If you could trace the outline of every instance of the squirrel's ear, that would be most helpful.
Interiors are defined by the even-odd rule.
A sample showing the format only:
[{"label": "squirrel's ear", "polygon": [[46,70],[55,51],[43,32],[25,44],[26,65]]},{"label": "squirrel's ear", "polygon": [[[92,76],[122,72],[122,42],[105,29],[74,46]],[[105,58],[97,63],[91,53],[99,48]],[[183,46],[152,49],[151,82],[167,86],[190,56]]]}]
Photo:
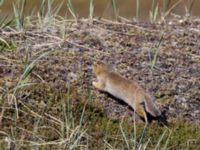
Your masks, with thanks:
[{"label": "squirrel's ear", "polygon": [[102,61],[98,61],[94,64],[102,66],[107,66],[107,64]]},{"label": "squirrel's ear", "polygon": [[96,61],[92,64],[94,65],[98,65],[99,63],[99,61]]}]

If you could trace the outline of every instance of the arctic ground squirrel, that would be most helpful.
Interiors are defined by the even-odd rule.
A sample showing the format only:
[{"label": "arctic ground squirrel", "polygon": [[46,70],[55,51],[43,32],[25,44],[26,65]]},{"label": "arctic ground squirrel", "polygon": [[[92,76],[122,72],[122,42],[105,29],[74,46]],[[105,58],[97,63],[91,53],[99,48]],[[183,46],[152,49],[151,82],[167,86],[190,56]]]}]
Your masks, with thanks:
[{"label": "arctic ground squirrel", "polygon": [[148,113],[154,117],[158,117],[161,116],[161,112],[153,101],[152,98],[149,93],[142,88],[136,81],[127,79],[122,76],[116,72],[108,65],[102,62],[98,62],[94,64],[93,65],[93,71],[97,78],[97,81],[93,81],[93,86],[102,91],[107,92],[115,97],[120,99],[127,103],[128,105],[132,107],[137,114],[144,119],[146,123],[148,123],[148,119],[147,114]]}]

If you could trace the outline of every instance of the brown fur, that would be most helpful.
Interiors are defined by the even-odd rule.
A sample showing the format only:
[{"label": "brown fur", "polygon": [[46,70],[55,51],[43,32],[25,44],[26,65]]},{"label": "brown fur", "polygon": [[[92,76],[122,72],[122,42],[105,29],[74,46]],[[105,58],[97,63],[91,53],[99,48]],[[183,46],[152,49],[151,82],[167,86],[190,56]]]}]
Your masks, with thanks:
[{"label": "brown fur", "polygon": [[145,119],[146,123],[148,122],[147,114],[146,111],[154,117],[158,117],[162,114],[161,113],[160,111],[152,100],[152,99],[149,93],[144,90],[136,81],[127,79],[115,72],[104,63],[102,62],[98,62],[93,65],[93,71],[96,76],[97,76],[97,82],[93,81],[93,86],[102,91],[103,91],[107,92],[116,97],[124,101],[134,109],[137,114]]}]

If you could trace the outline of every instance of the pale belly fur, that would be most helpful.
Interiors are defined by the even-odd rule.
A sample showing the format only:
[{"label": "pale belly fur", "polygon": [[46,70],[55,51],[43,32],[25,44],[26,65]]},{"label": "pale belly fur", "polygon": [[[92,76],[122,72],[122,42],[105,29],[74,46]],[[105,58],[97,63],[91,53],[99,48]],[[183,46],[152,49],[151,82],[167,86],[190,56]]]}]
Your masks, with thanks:
[{"label": "pale belly fur", "polygon": [[130,95],[131,94],[127,92],[129,91],[127,91],[119,86],[120,85],[114,85],[108,82],[109,83],[106,83],[105,91],[106,91],[115,97],[120,99],[124,101],[130,105],[134,105],[132,103],[128,98]]}]

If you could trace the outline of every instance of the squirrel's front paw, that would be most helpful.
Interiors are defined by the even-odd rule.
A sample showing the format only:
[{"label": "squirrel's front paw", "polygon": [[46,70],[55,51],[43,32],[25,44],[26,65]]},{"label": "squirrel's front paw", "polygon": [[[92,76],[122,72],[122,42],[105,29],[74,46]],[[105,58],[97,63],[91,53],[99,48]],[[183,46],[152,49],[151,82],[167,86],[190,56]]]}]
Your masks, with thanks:
[{"label": "squirrel's front paw", "polygon": [[95,87],[97,87],[98,83],[94,81],[93,80],[92,85]]},{"label": "squirrel's front paw", "polygon": [[100,90],[104,90],[104,84],[98,81],[99,82],[94,82],[96,81],[92,82],[93,86],[96,88]]},{"label": "squirrel's front paw", "polygon": [[92,82],[93,86],[98,89],[101,90],[102,90],[102,87],[100,82]]}]

